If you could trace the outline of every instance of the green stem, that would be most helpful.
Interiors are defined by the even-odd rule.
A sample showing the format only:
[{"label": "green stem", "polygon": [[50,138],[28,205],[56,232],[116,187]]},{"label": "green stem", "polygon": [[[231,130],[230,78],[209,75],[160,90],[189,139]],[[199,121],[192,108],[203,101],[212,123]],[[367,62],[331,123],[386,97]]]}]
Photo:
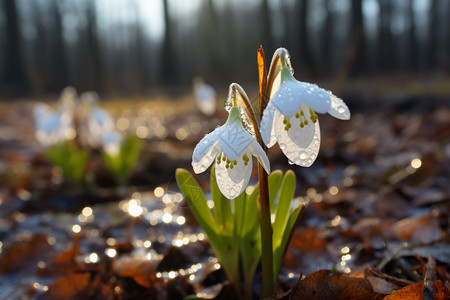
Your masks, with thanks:
[{"label": "green stem", "polygon": [[274,289],[273,278],[273,257],[272,232],[269,197],[268,182],[268,178],[267,174],[262,166],[258,164],[259,193],[260,195],[259,199],[260,207],[260,223],[261,235],[262,257],[261,257],[263,277],[262,281],[263,283],[263,298],[272,297]]},{"label": "green stem", "polygon": [[245,271],[243,272],[247,274],[244,275],[244,285],[245,283],[244,292],[244,299],[252,299],[253,297],[253,281],[254,277],[255,269],[252,265],[250,270],[246,272]]}]

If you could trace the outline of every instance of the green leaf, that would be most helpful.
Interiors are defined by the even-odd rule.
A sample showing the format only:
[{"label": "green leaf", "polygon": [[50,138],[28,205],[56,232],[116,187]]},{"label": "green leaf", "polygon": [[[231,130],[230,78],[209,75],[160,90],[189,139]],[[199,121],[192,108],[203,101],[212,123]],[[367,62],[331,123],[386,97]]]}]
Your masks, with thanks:
[{"label": "green leaf", "polygon": [[234,234],[233,239],[238,240],[239,240],[241,235],[242,229],[244,225],[247,221],[245,211],[246,213],[246,207],[247,201],[246,201],[248,196],[245,190],[240,194],[240,195],[233,200],[234,204]]},{"label": "green leaf", "polygon": [[233,216],[231,208],[231,201],[222,194],[218,187],[216,178],[215,173],[215,167],[213,166],[211,170],[210,182],[211,188],[211,194],[214,205],[213,209],[215,221],[217,225],[219,232],[223,234],[228,234],[228,235],[232,233],[233,223]]},{"label": "green leaf", "polygon": [[178,185],[184,195],[187,202],[195,218],[207,235],[210,243],[216,253],[221,261],[224,257],[224,242],[220,238],[218,234],[218,229],[213,217],[211,211],[207,205],[207,200],[202,190],[195,179],[193,177],[187,170],[181,168],[176,170],[175,176]]},{"label": "green leaf", "polygon": [[290,170],[286,172],[281,184],[279,197],[278,198],[278,202],[275,213],[275,219],[273,225],[273,245],[274,249],[280,245],[282,237],[288,218],[291,206],[291,204],[295,191],[296,181],[295,174]]},{"label": "green leaf", "polygon": [[242,225],[241,236],[244,237],[248,235],[254,236],[259,227],[259,216],[258,199],[259,193],[258,186],[254,186],[251,195],[246,195],[245,204],[245,208],[244,217],[245,219]]},{"label": "green leaf", "polygon": [[243,220],[240,243],[240,250],[245,289],[247,296],[252,294],[251,293],[254,275],[261,258],[261,243],[260,241],[261,237],[259,227],[259,217],[258,200],[259,192],[257,186],[255,186],[253,191],[250,195],[246,195]]},{"label": "green leaf", "polygon": [[274,203],[280,188],[281,183],[283,175],[282,171],[280,170],[276,170],[271,173],[268,177],[269,189],[269,198],[271,211],[271,215],[274,211]]},{"label": "green leaf", "polygon": [[140,154],[142,150],[143,144],[142,140],[135,136],[131,135],[126,135],[123,139],[120,146],[120,150],[118,154],[113,156],[104,151],[102,152],[102,156],[104,161],[108,168],[111,172],[119,185],[126,185],[128,182],[134,167],[138,161]]},{"label": "green leaf", "polygon": [[78,148],[73,142],[67,140],[56,145],[50,147],[45,150],[45,154],[48,160],[62,169],[64,177],[70,182],[75,185],[81,185],[83,182],[87,162],[89,158],[89,154],[87,150]]},{"label": "green leaf", "polygon": [[298,223],[302,217],[305,209],[305,205],[303,204],[293,210],[289,218],[284,231],[283,234],[280,245],[274,249],[274,282],[275,282],[281,267],[282,262],[288,246],[291,240],[296,227]]}]

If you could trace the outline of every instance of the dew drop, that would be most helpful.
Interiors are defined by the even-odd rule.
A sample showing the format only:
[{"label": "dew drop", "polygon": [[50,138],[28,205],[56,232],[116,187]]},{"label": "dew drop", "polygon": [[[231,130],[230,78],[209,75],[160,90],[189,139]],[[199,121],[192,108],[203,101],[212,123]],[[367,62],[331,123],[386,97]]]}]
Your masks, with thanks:
[{"label": "dew drop", "polygon": [[306,152],[302,151],[300,154],[300,159],[303,160],[307,159],[308,156]]},{"label": "dew drop", "polygon": [[282,150],[286,149],[286,144],[282,143],[280,144],[279,145],[280,149]]},{"label": "dew drop", "polygon": [[299,158],[295,158],[294,162],[295,162],[296,165],[300,165],[301,163],[301,159]]},{"label": "dew drop", "polygon": [[292,165],[295,163],[293,161],[289,159],[288,162],[291,166]]},{"label": "dew drop", "polygon": [[203,172],[208,168],[204,165],[201,165],[200,168],[201,172]]},{"label": "dew drop", "polygon": [[343,106],[339,106],[337,110],[338,110],[339,113],[344,113],[345,112],[345,108]]}]

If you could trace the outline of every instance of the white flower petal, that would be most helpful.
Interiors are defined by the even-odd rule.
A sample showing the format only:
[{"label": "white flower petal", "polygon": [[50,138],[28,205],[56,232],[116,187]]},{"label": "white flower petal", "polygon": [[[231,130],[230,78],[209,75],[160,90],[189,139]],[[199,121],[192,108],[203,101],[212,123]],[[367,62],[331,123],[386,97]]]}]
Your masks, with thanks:
[{"label": "white flower petal", "polygon": [[199,162],[208,152],[213,145],[217,142],[219,137],[225,129],[225,125],[217,128],[212,132],[208,134],[204,137],[200,141],[196,146],[193,152],[193,156],[192,158],[193,162]]},{"label": "white flower petal", "polygon": [[231,200],[235,198],[241,194],[247,186],[252,172],[252,162],[251,158],[246,166],[242,159],[241,160],[237,160],[237,164],[233,166],[233,169],[229,168],[226,168],[226,165],[223,161],[219,164],[215,163],[215,170],[218,187],[224,196]]},{"label": "white flower petal", "polygon": [[323,89],[318,87],[317,85],[303,82],[297,82],[302,84],[297,86],[299,90],[301,85],[301,94],[300,98],[302,102],[303,102],[308,106],[312,108],[315,112],[322,113],[326,113],[329,111],[331,103],[331,99],[332,94],[327,91]]},{"label": "white flower petal", "polygon": [[284,80],[281,85],[277,92],[272,96],[271,101],[275,107],[284,115],[289,116],[289,117],[295,115],[299,108],[301,100],[301,95],[304,91],[303,90],[302,83],[298,81],[294,80]]},{"label": "white flower petal", "polygon": [[[211,164],[214,161],[221,150],[218,141],[216,141],[216,143],[210,148],[208,150],[199,160],[194,160],[193,158],[192,165],[193,169],[196,174],[204,172]],[[199,143],[197,146],[200,145]]]},{"label": "white flower petal", "polygon": [[329,95],[331,96],[331,105],[328,111],[328,113],[334,117],[339,119],[346,120],[350,119],[351,114],[347,106],[344,102],[344,101],[337,97],[333,95]]},{"label": "white flower petal", "polygon": [[222,134],[218,137],[219,139],[220,146],[224,154],[231,160],[235,160],[240,159],[247,149],[253,139],[249,132],[244,129],[240,123],[233,121],[226,125],[225,129]]},{"label": "white flower petal", "polygon": [[205,171],[211,164],[216,157],[221,151],[218,141],[219,136],[222,134],[225,129],[225,125],[217,128],[212,132],[204,137],[197,145],[194,150],[192,160],[192,165],[195,173],[200,173]]},{"label": "white flower petal", "polygon": [[281,85],[281,73],[279,70],[278,73],[273,81],[271,92],[270,96],[269,94],[269,99],[271,99],[276,92],[277,92]]},{"label": "white flower petal", "polygon": [[276,138],[274,129],[273,128],[273,122],[276,109],[272,101],[270,101],[263,113],[263,115],[260,126],[260,130],[262,138],[264,142],[269,148],[273,146],[276,142]]},{"label": "white flower petal", "polygon": [[253,140],[252,143],[248,148],[251,154],[256,157],[268,174],[270,174],[270,163],[268,158],[264,150],[263,149],[256,140]]},{"label": "white flower petal", "polygon": [[104,148],[105,152],[114,157],[120,154],[121,142],[122,144],[123,137],[119,132],[114,130],[115,131],[111,131],[105,132],[101,135],[101,141]]},{"label": "white flower petal", "polygon": [[283,123],[284,116],[280,112],[276,112],[275,117],[275,131],[280,148],[289,160],[293,163],[300,166],[307,167],[311,166],[317,157],[320,145],[320,129],[318,119],[315,124],[311,120],[309,110],[303,103],[301,108],[302,108],[309,123],[302,128],[300,126],[300,120],[294,117],[290,119],[291,127],[287,132]]}]

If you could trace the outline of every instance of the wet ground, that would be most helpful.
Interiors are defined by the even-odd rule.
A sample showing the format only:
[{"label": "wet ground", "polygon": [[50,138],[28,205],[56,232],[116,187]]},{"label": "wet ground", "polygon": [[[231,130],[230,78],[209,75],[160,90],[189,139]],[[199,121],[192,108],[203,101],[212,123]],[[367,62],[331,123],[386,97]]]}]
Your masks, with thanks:
[{"label": "wet ground", "polygon": [[[36,140],[31,115],[34,101],[19,101],[0,105],[0,299],[180,299],[189,294],[227,298],[231,292],[220,264],[209,247],[206,236],[197,225],[175,184],[174,171],[179,167],[189,168],[193,148],[202,137],[226,120],[225,111],[207,119],[197,111],[189,98],[176,100],[156,99],[110,100],[102,103],[114,116],[120,130],[134,133],[145,141],[145,147],[128,188],[118,188],[102,163],[98,152],[93,152],[88,169],[95,174],[95,187],[88,190],[76,189],[62,182],[60,172],[46,161]],[[322,136],[321,149],[317,160],[311,168],[292,167],[276,146],[269,151],[272,169],[293,170],[297,177],[296,203],[306,201],[308,206],[287,252],[280,275],[279,297],[312,299],[322,296],[326,298],[382,299],[388,295],[394,299],[419,290],[422,296],[430,294],[436,299],[447,299],[450,285],[450,186],[450,104],[448,99],[406,98],[392,100],[386,99],[370,106],[350,98],[351,121],[339,121],[327,115],[319,115]],[[261,292],[259,269],[254,286],[255,295]],[[208,173],[196,177],[208,190]]]}]

